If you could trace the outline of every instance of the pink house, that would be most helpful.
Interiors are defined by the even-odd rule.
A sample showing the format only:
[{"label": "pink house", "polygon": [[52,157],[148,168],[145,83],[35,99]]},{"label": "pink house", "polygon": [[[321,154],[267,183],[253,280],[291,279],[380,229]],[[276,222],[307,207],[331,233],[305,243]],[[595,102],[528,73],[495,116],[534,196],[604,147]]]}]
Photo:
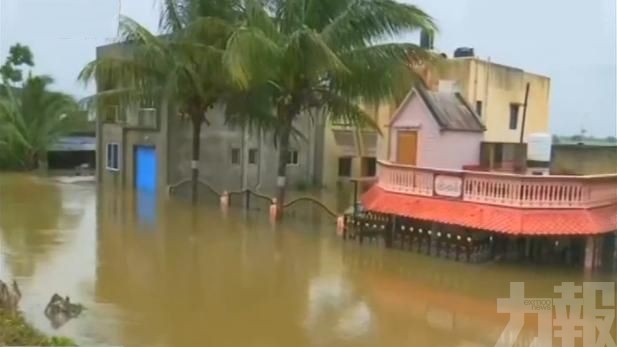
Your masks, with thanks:
[{"label": "pink house", "polygon": [[388,161],[395,163],[431,168],[460,170],[467,165],[478,165],[480,156],[480,148],[485,128],[471,107],[459,93],[441,92],[430,91],[423,88],[414,88],[406,97],[393,116],[389,126],[389,134]]},{"label": "pink house", "polygon": [[531,175],[485,171],[463,170],[464,166],[478,164],[484,126],[466,101],[457,93],[435,92],[417,88],[412,90],[395,113],[389,125],[386,159],[377,161],[377,181],[362,197],[363,215],[352,215],[344,235],[382,237],[389,248],[398,244],[402,248],[458,260],[481,261],[514,256],[535,261],[559,261],[567,265],[582,264],[589,270],[599,269],[604,262],[614,256],[615,236],[617,232],[617,175],[571,176]]}]

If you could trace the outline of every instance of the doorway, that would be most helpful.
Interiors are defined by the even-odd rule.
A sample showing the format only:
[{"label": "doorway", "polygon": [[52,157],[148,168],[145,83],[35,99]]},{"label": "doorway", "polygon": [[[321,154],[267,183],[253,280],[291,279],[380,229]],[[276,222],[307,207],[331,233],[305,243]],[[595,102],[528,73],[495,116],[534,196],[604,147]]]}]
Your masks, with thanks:
[{"label": "doorway", "polygon": [[156,224],[157,206],[157,198],[156,194],[157,188],[157,161],[156,150],[154,146],[134,146],[135,167],[134,180],[136,191],[136,210],[138,219],[140,225],[145,226],[149,228]]},{"label": "doorway", "polygon": [[155,192],[157,187],[157,160],[155,147],[151,146],[135,146],[135,186],[138,191],[143,192]]},{"label": "doorway", "polygon": [[397,163],[401,164],[410,165],[417,165],[417,131],[398,130],[397,133]]}]

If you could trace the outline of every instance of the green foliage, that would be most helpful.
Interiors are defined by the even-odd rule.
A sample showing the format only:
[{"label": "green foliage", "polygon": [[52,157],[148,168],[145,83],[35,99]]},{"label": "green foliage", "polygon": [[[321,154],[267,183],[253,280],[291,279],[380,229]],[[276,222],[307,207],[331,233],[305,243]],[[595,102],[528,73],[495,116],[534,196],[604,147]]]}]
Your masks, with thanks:
[{"label": "green foliage", "polygon": [[5,62],[0,68],[0,78],[6,83],[4,84],[21,82],[23,79],[23,74],[19,67],[23,65],[30,66],[30,67],[34,66],[33,57],[29,47],[16,44],[10,48],[8,57]]},{"label": "green foliage", "polygon": [[[232,125],[246,124],[271,130],[282,154],[288,150],[290,136],[298,135],[294,130],[294,121],[300,117],[325,114],[336,121],[354,125],[376,128],[375,120],[359,106],[399,101],[417,79],[413,66],[432,63],[437,57],[412,43],[385,43],[390,39],[402,34],[423,29],[436,33],[436,27],[431,17],[417,7],[392,0],[164,0],[160,26],[166,35],[158,37],[128,18],[121,19],[120,40],[129,42],[124,53],[99,58],[84,68],[80,75],[82,81],[96,80],[102,88],[92,100],[99,104],[129,105],[149,100],[172,100],[181,115],[191,117],[195,128],[205,121],[205,112],[218,102],[227,103],[228,123]],[[279,175],[286,171],[285,155],[279,157]],[[194,138],[194,148],[199,148],[199,138]]]},{"label": "green foliage", "polygon": [[99,108],[114,105],[127,109],[135,105],[142,105],[155,100],[172,100],[179,113],[190,117],[196,124],[205,121],[205,112],[217,102],[225,89],[226,80],[221,68],[222,48],[218,38],[212,37],[215,32],[224,36],[231,32],[224,21],[205,17],[181,25],[181,30],[162,37],[158,37],[130,18],[122,17],[120,24],[120,40],[131,42],[130,48],[126,49],[126,54],[105,55],[88,64],[80,73],[79,79],[87,83],[96,80],[101,90],[90,99],[92,106]]},{"label": "green foliage", "polygon": [[[230,78],[240,89],[249,90],[265,85],[269,86],[273,120],[260,122],[264,124],[275,124],[274,133],[280,145],[280,151],[287,151],[294,121],[301,117],[310,117],[314,110],[324,111],[316,114],[325,114],[334,121],[362,127],[378,128],[375,121],[360,105],[378,105],[384,102],[395,102],[408,92],[411,86],[419,79],[412,67],[432,64],[438,57],[414,44],[386,42],[403,33],[422,30],[433,32],[437,29],[430,16],[415,6],[390,0],[248,0],[243,12],[242,23],[228,39],[222,62],[230,74]],[[284,175],[286,170],[285,157],[280,155],[278,175]],[[254,122],[252,114],[248,114],[246,122]],[[281,204],[284,193],[279,190],[279,199]]]},{"label": "green foliage", "polygon": [[62,135],[71,130],[74,122],[78,121],[81,115],[78,111],[77,103],[68,95],[48,90],[48,86],[52,83],[52,79],[46,76],[28,77],[20,89],[7,88],[0,95],[0,167],[14,169],[32,169],[36,167],[39,160],[43,160],[48,147]]},{"label": "green foliage", "polygon": [[21,314],[12,315],[0,310],[0,346],[76,346],[76,343],[70,339],[65,337],[47,337],[43,334],[31,326],[24,318]]}]

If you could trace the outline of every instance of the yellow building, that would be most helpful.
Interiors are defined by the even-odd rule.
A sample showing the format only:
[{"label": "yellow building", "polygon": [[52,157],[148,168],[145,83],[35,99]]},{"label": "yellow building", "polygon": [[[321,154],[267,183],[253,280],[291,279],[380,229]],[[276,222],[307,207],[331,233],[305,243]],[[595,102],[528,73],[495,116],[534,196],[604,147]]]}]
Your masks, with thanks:
[{"label": "yellow building", "polygon": [[[511,67],[473,57],[446,59],[438,66],[421,73],[427,85],[431,90],[449,92],[459,92],[475,109],[487,129],[483,136],[485,142],[516,143],[520,141],[523,118],[526,86],[529,82],[528,108],[523,136],[526,143],[526,136],[533,133],[549,131],[550,78],[527,72],[519,68]],[[371,176],[375,174],[375,163],[377,158],[386,158],[387,154],[385,143],[388,143],[388,124],[398,105],[384,105],[369,108],[381,130],[381,136],[374,131],[360,130],[355,128],[329,124],[325,125],[323,161],[321,183],[326,187],[331,187],[342,181],[347,181],[348,177]]]},{"label": "yellow building", "polygon": [[524,137],[532,133],[549,132],[550,81],[548,77],[526,72],[521,69],[494,63],[474,57],[449,59],[433,73],[429,73],[427,82],[431,89],[452,89],[461,93],[469,103],[475,106],[476,111],[483,121],[487,129],[485,133],[485,142],[501,142],[512,143],[520,141],[524,109],[526,84],[530,85]]}]

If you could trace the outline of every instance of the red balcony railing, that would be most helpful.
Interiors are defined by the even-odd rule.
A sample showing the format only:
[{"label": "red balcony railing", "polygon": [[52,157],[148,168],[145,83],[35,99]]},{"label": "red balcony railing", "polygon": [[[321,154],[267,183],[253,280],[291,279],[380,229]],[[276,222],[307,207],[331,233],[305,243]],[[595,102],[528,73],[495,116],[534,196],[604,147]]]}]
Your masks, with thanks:
[{"label": "red balcony railing", "polygon": [[617,174],[586,176],[539,176],[457,170],[445,170],[426,168],[395,164],[383,161],[378,161],[378,185],[385,190],[393,192],[414,195],[458,200],[495,205],[524,208],[589,208],[617,204]]}]

